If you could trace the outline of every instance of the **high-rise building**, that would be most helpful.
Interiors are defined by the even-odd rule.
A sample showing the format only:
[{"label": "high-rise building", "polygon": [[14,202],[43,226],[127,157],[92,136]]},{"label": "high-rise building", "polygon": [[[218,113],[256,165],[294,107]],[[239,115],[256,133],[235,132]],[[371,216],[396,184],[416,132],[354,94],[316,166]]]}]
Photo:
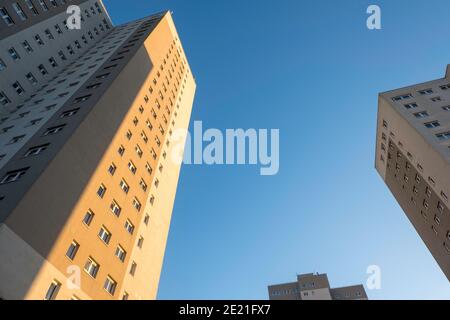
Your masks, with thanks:
[{"label": "high-rise building", "polygon": [[450,279],[450,213],[448,199],[450,193],[450,67],[447,67],[447,72],[444,78],[399,89],[379,94],[379,100],[375,167],[385,182],[448,279]]},{"label": "high-rise building", "polygon": [[309,274],[298,275],[296,282],[289,283],[269,286],[268,288],[270,300],[367,300],[368,298],[363,285],[358,285],[339,288],[331,288],[329,282],[327,274],[314,274]]},{"label": "high-rise building", "polygon": [[[7,0],[0,3],[0,299],[155,299],[167,240],[181,164],[172,160],[172,153],[182,154],[185,139],[175,133],[188,128],[196,86],[170,12],[165,12],[119,26],[114,27],[101,1],[89,0]],[[68,5],[77,5],[81,10],[81,29],[70,29]]]}]

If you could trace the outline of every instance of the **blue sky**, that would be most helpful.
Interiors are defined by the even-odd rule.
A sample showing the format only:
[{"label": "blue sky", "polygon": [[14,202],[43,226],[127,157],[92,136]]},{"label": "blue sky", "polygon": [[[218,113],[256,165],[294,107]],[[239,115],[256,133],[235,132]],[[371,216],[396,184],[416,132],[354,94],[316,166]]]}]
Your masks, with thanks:
[{"label": "blue sky", "polygon": [[[382,290],[368,292],[370,299],[450,299],[449,283],[374,168],[375,129],[378,93],[407,85],[443,77],[450,50],[449,2],[445,0],[425,1],[370,1],[226,0],[176,0],[130,1],[104,0],[116,25],[165,9],[174,10],[174,18],[198,86],[192,120],[202,120],[204,128],[280,128],[280,173],[272,177],[259,176],[259,168],[252,166],[183,166],[159,291],[159,299],[267,299],[267,285],[294,281],[297,273],[327,272],[334,287],[366,282],[368,265],[380,265],[382,273]],[[382,31],[369,31],[366,27],[366,9],[371,4],[378,4],[382,10]]]}]

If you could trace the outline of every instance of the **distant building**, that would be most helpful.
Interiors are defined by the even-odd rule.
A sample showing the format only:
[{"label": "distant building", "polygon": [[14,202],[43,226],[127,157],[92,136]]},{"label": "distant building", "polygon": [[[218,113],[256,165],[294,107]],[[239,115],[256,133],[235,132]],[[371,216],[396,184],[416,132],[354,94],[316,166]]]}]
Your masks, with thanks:
[{"label": "distant building", "polygon": [[449,206],[450,184],[450,67],[443,78],[379,94],[376,155],[376,169],[383,179],[446,276],[450,280],[450,210]]},{"label": "distant building", "polygon": [[368,300],[368,298],[363,285],[358,285],[339,288],[330,288],[328,277],[326,274],[314,274],[309,274],[299,275],[296,282],[269,286],[268,288],[270,300]]}]

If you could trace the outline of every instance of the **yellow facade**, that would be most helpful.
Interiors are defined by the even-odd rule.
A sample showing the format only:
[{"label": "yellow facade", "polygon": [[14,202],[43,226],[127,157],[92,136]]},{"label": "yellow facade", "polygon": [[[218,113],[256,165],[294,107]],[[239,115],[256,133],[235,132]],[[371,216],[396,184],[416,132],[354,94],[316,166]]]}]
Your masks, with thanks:
[{"label": "yellow facade", "polygon": [[[25,279],[21,284],[12,284],[0,290],[4,298],[31,299],[44,299],[52,282],[56,281],[61,285],[55,299],[155,299],[156,297],[180,170],[180,166],[171,160],[172,149],[176,145],[170,139],[174,131],[188,128],[196,86],[173,23],[170,13],[167,12],[136,53],[98,101],[95,106],[28,191],[0,229],[0,253],[11,262],[0,273],[0,277],[11,277]],[[90,257],[99,265],[95,278],[84,270],[86,263]],[[77,267],[80,271],[81,288],[76,289],[71,288],[72,273]],[[116,287],[112,294],[103,287],[108,277],[116,282]],[[79,246],[72,260],[66,254],[72,242],[76,242]],[[101,240],[99,234],[101,228],[110,233],[108,244]],[[115,255],[118,245],[126,252],[124,262]],[[83,222],[88,211],[95,215],[89,225]],[[26,267],[14,267],[21,263],[25,263],[32,255],[34,263]],[[121,207],[118,216],[111,211],[112,202]],[[107,189],[101,198],[97,193],[101,185]],[[133,224],[133,233],[129,232],[125,226],[127,222]],[[132,265],[136,266],[134,274],[130,273]],[[123,155],[118,152],[123,147]]]}]

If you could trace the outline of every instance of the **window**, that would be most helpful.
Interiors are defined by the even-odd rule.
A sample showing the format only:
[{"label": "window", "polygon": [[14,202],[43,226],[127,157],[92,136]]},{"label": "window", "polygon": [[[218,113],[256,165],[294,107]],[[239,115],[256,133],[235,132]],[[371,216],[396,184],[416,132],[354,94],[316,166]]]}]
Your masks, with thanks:
[{"label": "window", "polygon": [[428,177],[428,180],[434,187],[436,183],[435,182],[433,178],[432,177]]},{"label": "window", "polygon": [[147,226],[149,223],[150,216],[147,214],[144,219],[144,222]]},{"label": "window", "polygon": [[0,71],[4,70],[5,68],[6,70],[6,65],[2,59],[0,59]]},{"label": "window", "polygon": [[433,94],[433,90],[431,89],[427,89],[418,91],[420,93],[418,94],[424,95],[428,95]]},{"label": "window", "polygon": [[418,107],[417,103],[408,103],[410,104],[405,104],[404,107],[409,110],[410,109],[416,108]]},{"label": "window", "polygon": [[108,77],[109,73],[105,73],[107,74],[104,74],[97,76],[97,79],[106,79],[104,78]]},{"label": "window", "polygon": [[414,116],[419,119],[421,118],[425,118],[429,116],[428,112],[427,111],[423,111],[421,112],[415,113]]},{"label": "window", "polygon": [[433,224],[432,229],[432,230],[437,236],[438,234],[438,230],[437,229]]},{"label": "window", "polygon": [[446,90],[450,89],[450,84],[448,84],[444,85],[440,86],[440,87],[442,90]]},{"label": "window", "polygon": [[109,166],[108,171],[111,175],[114,175],[116,171],[117,168],[115,164],[113,163]]},{"label": "window", "polygon": [[45,0],[39,0],[39,2],[41,6],[41,7],[44,12],[49,10],[48,7],[44,1]]},{"label": "window", "polygon": [[59,66],[58,65],[56,61],[52,56],[50,59],[49,57],[49,62],[51,66],[55,68],[55,67]]},{"label": "window", "polygon": [[436,136],[439,140],[443,141],[448,140],[450,139],[450,132],[448,132],[444,133],[436,134]]},{"label": "window", "polygon": [[73,241],[70,245],[66,253],[66,255],[70,260],[74,260],[75,257],[77,253],[80,246],[79,245],[76,241]]},{"label": "window", "polygon": [[437,207],[440,212],[443,213],[444,209],[444,205],[439,201]]},{"label": "window", "polygon": [[37,80],[31,72],[30,72],[26,74],[26,77],[29,82],[33,85],[36,85],[38,83]]},{"label": "window", "polygon": [[67,59],[64,53],[62,52],[64,51],[59,51],[58,54],[61,60],[63,61],[67,60]]},{"label": "window", "polygon": [[5,127],[0,130],[1,133],[6,133],[7,132],[15,126],[7,126],[9,127]]},{"label": "window", "polygon": [[45,68],[43,64],[40,64],[38,67],[38,69],[41,73],[43,75],[47,75],[48,73],[47,69]]},{"label": "window", "polygon": [[439,121],[431,121],[433,122],[429,122],[424,124],[425,126],[426,127],[430,129],[436,128],[440,126],[440,125]]},{"label": "window", "polygon": [[392,98],[393,101],[399,101],[407,99],[412,98],[412,94],[407,94],[398,96]]},{"label": "window", "polygon": [[144,132],[143,130],[141,133],[141,137],[146,144],[148,142],[148,138]]},{"label": "window", "polygon": [[100,267],[98,264],[94,259],[90,257],[87,261],[84,267],[84,269],[91,277],[96,278],[98,272]]},{"label": "window", "polygon": [[125,224],[125,229],[131,234],[133,234],[134,230],[134,225],[129,221],[131,220],[127,220]]},{"label": "window", "polygon": [[27,111],[27,112],[20,113],[17,118],[18,119],[26,117],[30,112],[31,111]]},{"label": "window", "polygon": [[124,152],[125,152],[125,148],[122,146],[120,146],[118,150],[119,155],[123,156]]},{"label": "window", "polygon": [[14,144],[21,141],[25,136],[26,135],[19,135],[21,136],[16,136],[11,139],[8,144]]},{"label": "window", "polygon": [[74,55],[75,54],[75,50],[74,52],[72,46],[68,45],[70,46],[67,46],[66,48],[70,55]]},{"label": "window", "polygon": [[17,52],[14,47],[11,47],[8,51],[8,52],[10,56],[13,60],[18,60],[20,59],[20,55]]},{"label": "window", "polygon": [[15,3],[12,3],[12,6],[22,21],[23,19],[23,21],[27,19],[27,17],[26,15],[19,4],[17,2],[13,2]]},{"label": "window", "polygon": [[134,208],[138,211],[140,211],[142,206],[138,199],[136,198],[134,198],[133,200],[133,204],[132,202]]},{"label": "window", "polygon": [[133,261],[130,268],[130,275],[134,276],[136,272],[137,267],[137,263]]},{"label": "window", "polygon": [[426,191],[425,192],[427,197],[430,198],[432,196],[432,192],[431,188],[427,187],[426,186]]},{"label": "window", "polygon": [[57,296],[61,286],[61,284],[57,281],[56,280],[52,282],[47,292],[44,300],[55,300]]},{"label": "window", "polygon": [[135,150],[137,154],[140,158],[143,156],[143,152],[141,148],[140,149],[139,145],[136,145]]},{"label": "window", "polygon": [[116,248],[115,255],[115,256],[119,258],[120,261],[124,262],[126,257],[126,252],[120,245]]},{"label": "window", "polygon": [[61,118],[67,118],[72,116],[76,114],[79,110],[79,108],[74,109],[70,110],[69,110],[62,113],[60,117]]},{"label": "window", "polygon": [[23,88],[19,82],[17,81],[13,83],[12,86],[15,90],[16,92],[19,96],[23,94],[25,92]]},{"label": "window", "polygon": [[50,30],[48,29],[47,28],[44,32],[48,39],[53,40],[54,38],[54,37]]},{"label": "window", "polygon": [[98,235],[101,240],[106,244],[109,244],[111,237],[111,233],[103,226],[100,230]]},{"label": "window", "polygon": [[56,31],[58,34],[62,34],[63,32],[59,25],[57,23],[54,27]]},{"label": "window", "polygon": [[27,52],[29,53],[33,52],[33,50],[31,46],[28,42],[29,41],[24,41],[23,40],[22,45]]},{"label": "window", "polygon": [[11,26],[14,25],[14,22],[8,12],[3,6],[1,9],[0,7],[0,15],[7,26]]},{"label": "window", "polygon": [[19,180],[28,170],[30,168],[23,168],[25,169],[21,169],[13,171],[8,172],[2,179],[0,182],[0,184],[5,184],[15,182]]},{"label": "window", "polygon": [[142,189],[144,192],[147,191],[147,185],[143,179],[140,180],[140,185]]},{"label": "window", "polygon": [[431,98],[431,101],[436,102],[442,101],[442,98],[438,96],[436,97]]},{"label": "window", "polygon": [[138,241],[137,246],[142,249],[144,241],[144,239],[141,235]]},{"label": "window", "polygon": [[127,194],[128,194],[129,190],[130,189],[128,184],[122,179],[123,180],[121,180],[119,185],[122,190]]},{"label": "window", "polygon": [[88,226],[90,226],[93,220],[95,215],[94,214],[91,210],[88,210],[85,215],[83,219],[83,223]]},{"label": "window", "polygon": [[56,108],[56,104],[52,104],[53,105],[46,106],[44,109],[45,111],[49,111],[53,109],[55,106]]},{"label": "window", "polygon": [[133,162],[131,160],[128,164],[128,167],[130,171],[134,174],[136,174],[137,170],[137,169]]},{"label": "window", "polygon": [[58,133],[63,130],[64,126],[65,128],[65,123],[64,125],[61,125],[49,128],[45,131],[44,136],[52,135]]},{"label": "window", "polygon": [[114,295],[117,285],[116,281],[115,281],[110,277],[108,276],[104,284],[104,288],[110,295]]},{"label": "window", "polygon": [[107,189],[106,188],[103,184],[101,185],[100,186],[97,191],[97,195],[101,198],[103,198],[105,194]]},{"label": "window", "polygon": [[100,87],[101,83],[97,83],[90,85],[85,88],[89,89],[95,89],[99,87]]},{"label": "window", "polygon": [[113,200],[110,206],[110,209],[112,213],[118,217],[119,217],[121,212],[121,208],[117,203],[115,200]]},{"label": "window", "polygon": [[24,157],[27,157],[34,156],[38,155],[43,152],[48,148],[49,144],[43,144],[45,145],[41,145],[29,148]]},{"label": "window", "polygon": [[150,151],[150,153],[153,159],[156,160],[157,156],[157,155],[154,149],[152,148]]},{"label": "window", "polygon": [[126,292],[124,292],[123,295],[122,300],[125,301],[129,300],[129,294]]},{"label": "window", "polygon": [[4,105],[11,103],[10,99],[8,98],[4,92],[0,91],[0,102],[3,106]]},{"label": "window", "polygon": [[75,99],[75,103],[80,103],[88,100],[91,96],[92,95],[88,95],[80,97],[79,97]]},{"label": "window", "polygon": [[132,137],[132,133],[129,129],[126,134],[127,139],[130,140]]}]

